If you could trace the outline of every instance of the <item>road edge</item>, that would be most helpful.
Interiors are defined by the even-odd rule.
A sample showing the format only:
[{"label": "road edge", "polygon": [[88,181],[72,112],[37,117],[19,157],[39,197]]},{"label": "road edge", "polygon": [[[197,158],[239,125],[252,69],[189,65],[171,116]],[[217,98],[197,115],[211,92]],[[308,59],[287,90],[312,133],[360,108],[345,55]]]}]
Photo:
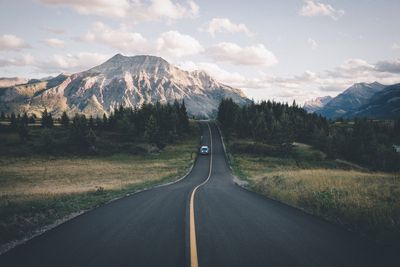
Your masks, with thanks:
[{"label": "road edge", "polygon": [[157,188],[168,186],[179,182],[185,179],[192,171],[196,163],[198,157],[196,155],[195,159],[187,171],[183,176],[177,176],[174,178],[178,180],[169,181],[164,183],[156,184],[138,190],[110,200],[103,204],[92,208],[74,212],[63,217],[48,225],[43,226],[37,230],[32,234],[24,238],[12,241],[0,246],[0,256],[17,247],[24,244],[29,241],[37,237],[42,235],[47,232],[58,227],[59,226],[72,220],[89,212],[124,198],[147,191]]}]

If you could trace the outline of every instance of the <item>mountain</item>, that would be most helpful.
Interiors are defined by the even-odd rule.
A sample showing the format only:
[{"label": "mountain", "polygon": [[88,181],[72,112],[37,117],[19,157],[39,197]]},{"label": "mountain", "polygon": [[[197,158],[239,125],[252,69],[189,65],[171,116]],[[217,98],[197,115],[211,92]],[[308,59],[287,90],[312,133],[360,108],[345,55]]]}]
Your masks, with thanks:
[{"label": "mountain", "polygon": [[23,84],[29,82],[26,79],[18,77],[14,77],[10,78],[0,78],[0,88],[8,87],[17,85],[18,84]]},{"label": "mountain", "polygon": [[308,112],[312,113],[323,108],[328,102],[332,100],[332,97],[330,96],[325,96],[323,97],[318,97],[309,101],[306,101],[304,104],[303,108]]},{"label": "mountain", "polygon": [[356,110],[348,113],[345,117],[365,117],[375,119],[400,119],[400,84],[396,84],[384,88],[383,90],[376,93],[371,97],[367,103],[360,107]]},{"label": "mountain", "polygon": [[26,111],[30,113],[38,114],[46,108],[55,116],[59,116],[63,111],[67,111],[71,115],[77,112],[94,116],[108,114],[121,105],[128,107],[137,107],[145,103],[154,103],[158,101],[162,103],[172,102],[176,99],[185,101],[187,109],[190,114],[208,117],[216,112],[221,99],[229,97],[239,104],[244,104],[249,102],[241,90],[220,83],[203,71],[196,71],[190,72],[182,70],[170,64],[165,60],[159,57],[145,55],[129,57],[118,54],[102,64],[85,71],[71,75],[63,75],[50,79],[28,84],[13,86],[0,91],[0,109],[6,113]]},{"label": "mountain", "polygon": [[355,84],[346,90],[342,93],[332,99],[324,106],[320,109],[316,110],[316,112],[326,117],[331,118],[338,118],[343,116],[347,113],[356,110],[360,107],[367,103],[372,96],[376,93],[382,90],[386,86],[376,82],[370,84],[366,83],[359,83]]}]

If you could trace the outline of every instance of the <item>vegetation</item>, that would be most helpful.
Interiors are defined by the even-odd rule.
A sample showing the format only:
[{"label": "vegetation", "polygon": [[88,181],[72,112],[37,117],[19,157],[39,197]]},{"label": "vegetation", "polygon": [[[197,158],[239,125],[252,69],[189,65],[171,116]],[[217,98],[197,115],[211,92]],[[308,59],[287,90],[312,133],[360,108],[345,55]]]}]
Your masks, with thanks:
[{"label": "vegetation", "polygon": [[171,105],[149,104],[137,109],[119,107],[112,115],[99,118],[87,117],[77,114],[71,118],[64,112],[59,120],[54,119],[45,109],[38,123],[37,118],[26,115],[28,114],[3,116],[7,123],[0,124],[0,208],[0,246],[9,241],[25,237],[38,229],[70,214],[95,207],[109,201],[152,185],[172,180],[183,175],[194,161],[198,143],[198,128],[196,123],[189,122],[184,102]]},{"label": "vegetation", "polygon": [[98,206],[111,200],[153,185],[173,180],[183,175],[194,162],[196,148],[198,144],[198,138],[190,137],[172,145],[167,146],[161,153],[141,155],[118,154],[107,156],[43,157],[0,157],[0,247],[7,242],[24,237],[34,232],[38,229],[70,214]]},{"label": "vegetation", "polygon": [[291,144],[295,141],[310,144],[324,152],[331,158],[340,158],[348,160],[367,166],[373,170],[400,171],[400,154],[393,149],[393,144],[400,144],[400,119],[396,121],[374,121],[363,119],[357,119],[353,122],[347,121],[330,122],[325,118],[315,114],[309,114],[295,103],[291,106],[284,104],[269,101],[240,107],[230,99],[221,101],[218,112],[218,119],[227,137],[234,136],[241,138],[254,140],[261,143],[267,143],[283,156],[290,156]]},{"label": "vegetation", "polygon": [[[191,134],[194,130],[190,126],[185,104],[176,102],[172,105],[150,104],[143,105],[140,109],[135,109],[120,107],[108,117],[105,115],[101,118],[87,117],[77,113],[72,119],[64,112],[59,120],[59,124],[54,128],[55,123],[50,113],[44,110],[39,126],[27,124],[36,118],[29,118],[25,113],[23,117],[10,114],[9,125],[0,125],[0,133],[2,137],[1,144],[3,148],[0,154],[26,156],[34,154],[53,155],[77,155],[93,154],[104,155],[119,153],[145,153],[149,150],[161,150],[168,144],[172,144]],[[143,146],[146,142],[149,146]],[[19,138],[15,139],[17,133]]]},{"label": "vegetation", "polygon": [[[269,197],[299,208],[364,234],[382,243],[399,245],[400,235],[400,175],[398,171],[400,167],[399,155],[394,152],[392,144],[398,142],[399,121],[394,122],[361,120],[331,122],[315,114],[308,114],[295,104],[291,105],[269,102],[240,107],[230,100],[223,100],[219,108],[218,117],[227,141],[230,162],[236,175],[247,181],[251,189]],[[347,161],[335,159],[337,157],[355,162],[362,166]],[[375,170],[386,170],[391,172],[379,172]]]},{"label": "vegetation", "polygon": [[[269,197],[278,200],[334,222],[344,225],[348,228],[366,235],[379,242],[389,244],[397,244],[400,237],[400,174],[375,172],[369,172],[355,168],[351,165],[320,157],[324,154],[307,146],[293,147],[299,157],[262,156],[236,152],[228,146],[233,155],[234,169],[237,175],[247,180],[251,189]],[[235,146],[236,141],[230,143]]]}]

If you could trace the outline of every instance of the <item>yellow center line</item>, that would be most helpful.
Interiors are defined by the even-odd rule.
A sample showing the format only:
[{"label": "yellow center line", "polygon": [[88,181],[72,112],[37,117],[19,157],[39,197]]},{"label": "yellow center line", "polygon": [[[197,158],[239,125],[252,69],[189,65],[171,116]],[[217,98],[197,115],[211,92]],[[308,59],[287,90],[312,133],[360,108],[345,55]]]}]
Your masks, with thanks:
[{"label": "yellow center line", "polygon": [[203,182],[194,188],[194,189],[191,194],[190,203],[190,251],[191,263],[191,267],[198,267],[198,263],[197,244],[196,238],[195,221],[194,202],[195,194],[198,188],[199,188],[208,182],[211,176],[212,168],[212,136],[211,129],[209,123],[207,123],[208,129],[209,127],[210,139],[210,162],[209,173],[207,179]]}]

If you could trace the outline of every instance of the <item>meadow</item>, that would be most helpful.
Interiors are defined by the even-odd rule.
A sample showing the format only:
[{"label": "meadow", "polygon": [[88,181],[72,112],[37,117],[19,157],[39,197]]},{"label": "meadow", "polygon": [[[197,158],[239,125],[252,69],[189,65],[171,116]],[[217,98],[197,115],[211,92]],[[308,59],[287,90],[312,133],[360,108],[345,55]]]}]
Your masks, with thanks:
[{"label": "meadow", "polygon": [[[31,236],[39,231],[44,227],[59,220],[106,203],[113,199],[118,198],[145,188],[177,179],[186,173],[194,162],[198,140],[197,136],[193,135],[173,144],[166,146],[163,150],[152,153],[132,153],[96,155],[53,155],[31,154],[27,156],[25,152],[20,156],[5,156],[4,154],[0,156],[0,247],[11,241]],[[13,148],[14,152],[21,152],[17,148]]]},{"label": "meadow", "polygon": [[286,157],[281,156],[259,155],[238,151],[235,147],[243,147],[244,142],[248,148],[250,141],[237,140],[231,142],[229,147],[231,161],[236,175],[248,182],[251,189],[270,198],[277,200],[346,227],[383,244],[398,244],[400,239],[400,173],[373,172],[354,164],[344,161],[327,159],[325,154],[307,145],[296,143],[290,155]]}]

